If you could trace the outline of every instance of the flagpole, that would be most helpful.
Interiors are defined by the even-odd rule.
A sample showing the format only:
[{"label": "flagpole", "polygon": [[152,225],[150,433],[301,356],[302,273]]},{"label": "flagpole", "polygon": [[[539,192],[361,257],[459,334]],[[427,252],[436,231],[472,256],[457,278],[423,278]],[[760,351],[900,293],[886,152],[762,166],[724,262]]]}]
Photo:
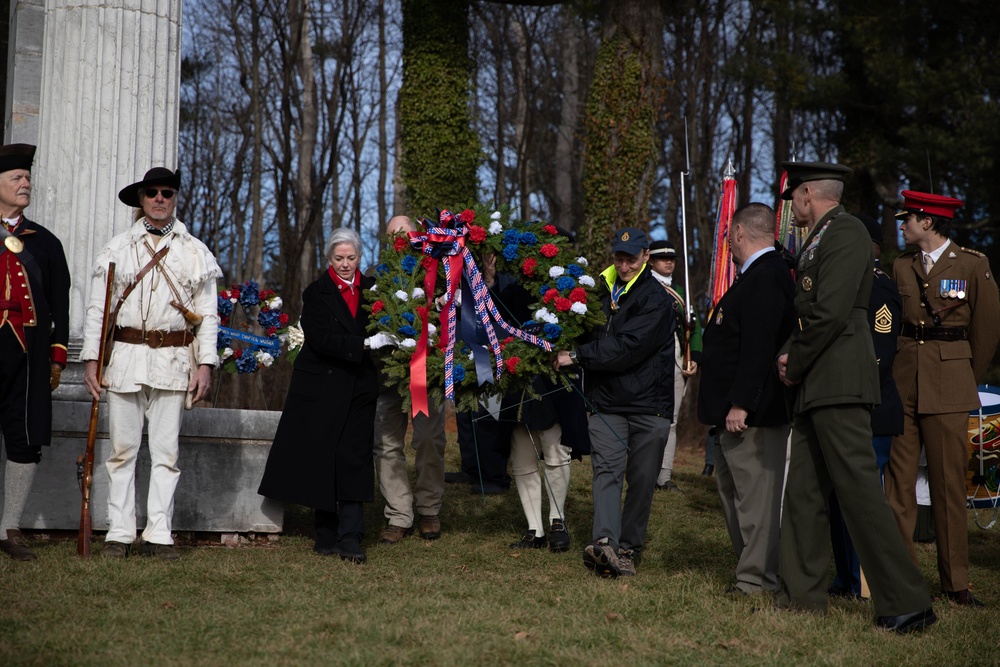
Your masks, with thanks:
[{"label": "flagpole", "polygon": [[690,174],[690,164],[688,126],[685,115],[684,120],[685,144],[685,170],[680,172],[680,198],[682,217],[682,243],[684,251],[684,285],[685,335],[684,370],[689,373],[693,371],[691,357],[690,340],[693,329],[694,315],[691,303],[689,246],[687,240],[686,211],[686,179]]}]

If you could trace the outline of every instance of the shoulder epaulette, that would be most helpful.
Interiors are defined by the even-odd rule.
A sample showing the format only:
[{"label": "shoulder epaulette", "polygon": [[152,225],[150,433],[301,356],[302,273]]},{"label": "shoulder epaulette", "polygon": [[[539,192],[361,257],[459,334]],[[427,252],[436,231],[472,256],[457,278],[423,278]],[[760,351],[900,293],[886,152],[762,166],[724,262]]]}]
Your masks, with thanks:
[{"label": "shoulder epaulette", "polygon": [[978,257],[985,257],[985,254],[976,250],[969,248],[961,247],[960,245],[959,249],[964,252],[971,254]]},{"label": "shoulder epaulette", "polygon": [[891,278],[891,276],[879,267],[874,267],[874,275],[877,276]]}]

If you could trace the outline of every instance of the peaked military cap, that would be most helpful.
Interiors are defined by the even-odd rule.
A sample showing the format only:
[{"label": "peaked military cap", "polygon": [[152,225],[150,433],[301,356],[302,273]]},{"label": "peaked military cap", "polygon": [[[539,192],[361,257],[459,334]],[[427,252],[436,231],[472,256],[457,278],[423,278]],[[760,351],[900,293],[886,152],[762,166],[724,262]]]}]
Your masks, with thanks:
[{"label": "peaked military cap", "polygon": [[853,172],[851,168],[834,163],[822,162],[796,162],[786,161],[781,163],[782,167],[788,174],[786,188],[781,194],[781,200],[791,200],[793,191],[800,185],[805,182],[821,180],[834,180],[845,182]]},{"label": "peaked military cap", "polygon": [[650,257],[671,258],[676,258],[676,252],[672,244],[666,240],[659,240],[651,243],[649,246]]},{"label": "peaked military cap", "polygon": [[956,210],[964,205],[961,200],[946,196],[916,191],[905,190],[901,193],[904,199],[902,210],[896,214],[897,218],[904,217],[910,213],[933,215],[953,219]]}]

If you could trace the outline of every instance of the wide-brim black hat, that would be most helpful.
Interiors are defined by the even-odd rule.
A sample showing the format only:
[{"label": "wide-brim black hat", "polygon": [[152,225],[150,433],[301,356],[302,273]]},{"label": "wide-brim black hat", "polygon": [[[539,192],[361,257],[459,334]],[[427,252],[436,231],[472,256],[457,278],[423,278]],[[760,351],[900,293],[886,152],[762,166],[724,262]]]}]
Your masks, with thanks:
[{"label": "wide-brim black hat", "polygon": [[142,189],[148,186],[157,185],[169,186],[179,191],[181,180],[181,173],[179,169],[173,172],[163,167],[155,167],[147,171],[143,179],[124,188],[118,194],[120,201],[129,206],[137,208],[141,207],[139,196]]},{"label": "wide-brim black hat", "polygon": [[0,147],[0,173],[20,169],[30,170],[32,165],[36,149],[35,145],[23,144],[9,144]]}]

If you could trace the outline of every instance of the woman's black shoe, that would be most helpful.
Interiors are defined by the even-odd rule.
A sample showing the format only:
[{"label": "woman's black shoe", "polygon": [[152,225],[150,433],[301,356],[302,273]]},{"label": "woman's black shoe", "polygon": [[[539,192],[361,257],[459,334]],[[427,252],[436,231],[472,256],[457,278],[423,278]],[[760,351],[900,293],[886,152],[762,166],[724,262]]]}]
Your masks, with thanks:
[{"label": "woman's black shoe", "polygon": [[361,547],[359,540],[355,537],[350,535],[343,538],[333,546],[331,553],[338,555],[342,559],[357,564],[362,564],[366,562],[367,558],[366,554]]},{"label": "woman's black shoe", "polygon": [[528,530],[518,543],[517,542],[510,544],[510,549],[539,549],[545,547],[546,543],[546,539],[544,536],[536,538],[534,530]]}]

